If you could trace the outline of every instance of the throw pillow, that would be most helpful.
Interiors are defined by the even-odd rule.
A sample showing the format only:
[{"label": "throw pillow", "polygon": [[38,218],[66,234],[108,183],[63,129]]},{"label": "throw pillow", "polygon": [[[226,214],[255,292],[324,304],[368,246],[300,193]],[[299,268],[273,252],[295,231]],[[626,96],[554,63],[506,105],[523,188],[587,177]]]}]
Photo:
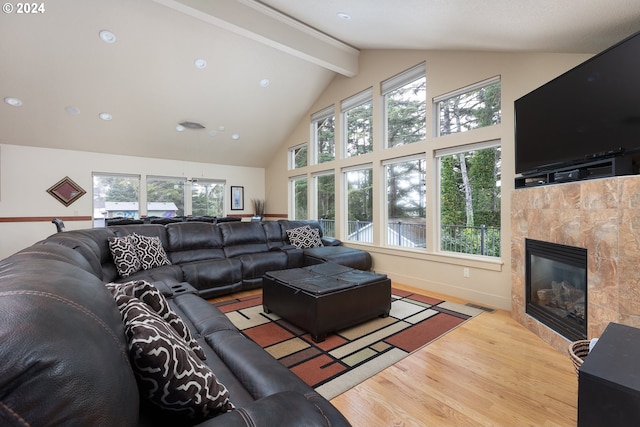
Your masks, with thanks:
[{"label": "throw pillow", "polygon": [[132,236],[128,235],[123,237],[108,237],[109,247],[118,273],[121,277],[125,278],[136,272],[141,270],[142,266],[139,258],[135,249],[135,243]]},{"label": "throw pillow", "polygon": [[315,228],[312,228],[308,225],[304,225],[306,226],[290,229],[286,231],[288,237],[291,244],[301,249],[319,247],[324,246],[320,238],[319,230]]},{"label": "throw pillow", "polygon": [[159,237],[153,237],[145,236],[134,233],[132,235],[135,242],[135,249],[141,263],[142,269],[146,270],[157,267],[167,265],[172,265],[163,247]]},{"label": "throw pillow", "polygon": [[123,315],[129,346],[129,352],[142,395],[155,405],[171,412],[185,416],[194,421],[201,421],[218,413],[231,411],[235,408],[230,401],[228,391],[224,385],[219,382],[210,368],[197,358],[194,354],[175,333],[172,327],[151,310],[141,301],[134,297],[125,297],[129,299],[123,306]]},{"label": "throw pillow", "polygon": [[204,351],[193,336],[181,317],[176,314],[170,307],[164,296],[153,284],[143,280],[137,280],[124,283],[111,283],[106,285],[114,297],[119,309],[128,301],[128,297],[132,296],[139,299],[146,304],[157,314],[171,326],[200,359],[205,360],[206,358]]}]

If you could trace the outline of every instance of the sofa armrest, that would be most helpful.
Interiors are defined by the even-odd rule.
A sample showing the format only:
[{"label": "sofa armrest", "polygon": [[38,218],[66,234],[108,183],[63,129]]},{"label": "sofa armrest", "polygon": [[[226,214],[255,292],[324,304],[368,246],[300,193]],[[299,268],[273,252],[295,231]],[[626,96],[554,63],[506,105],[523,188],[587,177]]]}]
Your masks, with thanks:
[{"label": "sofa armrest", "polygon": [[300,427],[317,426],[350,427],[349,423],[340,412],[327,401],[315,393],[309,393],[315,396],[305,396],[297,392],[286,391],[264,397],[227,413],[219,415],[198,425],[198,427],[213,427],[217,426],[240,427]]},{"label": "sofa armrest", "polygon": [[270,251],[277,251],[284,252],[287,256],[287,268],[300,268],[303,264],[304,254],[302,249],[298,248],[293,245],[290,244],[271,248]]},{"label": "sofa armrest", "polygon": [[336,238],[328,237],[322,237],[322,241],[324,246],[340,246],[342,245],[342,241]]}]

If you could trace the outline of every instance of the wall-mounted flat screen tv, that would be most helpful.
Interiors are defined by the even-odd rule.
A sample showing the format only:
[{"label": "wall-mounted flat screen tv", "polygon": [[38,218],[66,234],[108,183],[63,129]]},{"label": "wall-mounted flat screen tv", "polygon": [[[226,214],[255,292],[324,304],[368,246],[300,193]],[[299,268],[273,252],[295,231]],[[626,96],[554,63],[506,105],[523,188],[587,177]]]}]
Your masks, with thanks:
[{"label": "wall-mounted flat screen tv", "polygon": [[586,162],[601,157],[640,152],[640,32],[629,37],[515,101],[515,172],[524,176]]}]

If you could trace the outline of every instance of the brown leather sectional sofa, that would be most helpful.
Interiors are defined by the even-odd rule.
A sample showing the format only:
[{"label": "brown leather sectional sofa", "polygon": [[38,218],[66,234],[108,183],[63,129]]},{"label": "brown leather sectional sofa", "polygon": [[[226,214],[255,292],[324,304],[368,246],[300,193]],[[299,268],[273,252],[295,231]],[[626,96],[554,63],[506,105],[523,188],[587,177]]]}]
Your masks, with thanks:
[{"label": "brown leather sectional sofa", "polygon": [[[371,261],[368,253],[344,247],[336,240],[324,239],[329,246],[306,249],[293,248],[286,237],[286,230],[304,225],[319,228],[317,222],[276,221],[260,223],[239,222],[218,224],[188,222],[164,225],[135,225],[71,231],[56,234],[0,261],[0,417],[0,426],[160,426],[164,425],[243,426],[349,426],[348,421],[327,401],[254,343],[243,336],[218,309],[202,298],[258,287],[264,272],[330,261],[341,262],[353,268],[370,269]],[[146,402],[140,395],[118,306],[105,283],[147,280],[162,293],[172,311],[180,317],[206,355],[204,362],[226,388],[235,410],[195,421],[175,416]],[[109,248],[109,238],[133,233],[159,238],[171,264],[137,272],[125,278],[119,276]]]}]

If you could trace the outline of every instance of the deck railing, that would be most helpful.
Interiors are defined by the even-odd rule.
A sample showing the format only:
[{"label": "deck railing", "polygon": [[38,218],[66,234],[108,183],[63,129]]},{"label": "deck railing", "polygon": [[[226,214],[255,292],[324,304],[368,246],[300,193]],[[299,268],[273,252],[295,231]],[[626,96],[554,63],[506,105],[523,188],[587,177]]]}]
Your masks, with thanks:
[{"label": "deck railing", "polygon": [[[500,257],[501,232],[499,227],[491,227],[483,225],[477,226],[441,225],[441,236],[440,249],[444,251],[489,256]],[[426,224],[402,221],[388,221],[385,244],[403,247],[426,248]],[[369,221],[348,221],[347,236],[348,240],[373,243],[373,223]],[[335,237],[335,221],[326,219],[319,220],[325,236]]]}]

